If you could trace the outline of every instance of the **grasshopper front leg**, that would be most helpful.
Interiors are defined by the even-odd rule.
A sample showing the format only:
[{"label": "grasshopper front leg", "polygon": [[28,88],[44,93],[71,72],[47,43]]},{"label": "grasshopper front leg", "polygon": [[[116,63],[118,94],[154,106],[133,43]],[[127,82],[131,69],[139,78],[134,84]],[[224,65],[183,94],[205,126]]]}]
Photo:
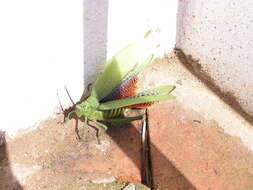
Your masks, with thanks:
[{"label": "grasshopper front leg", "polygon": [[81,140],[81,138],[79,134],[78,125],[78,119],[76,119],[75,122],[75,128],[76,138],[77,140]]},{"label": "grasshopper front leg", "polygon": [[88,118],[86,117],[84,117],[83,131],[83,136],[82,134],[81,140],[85,140],[87,136],[88,126]]}]

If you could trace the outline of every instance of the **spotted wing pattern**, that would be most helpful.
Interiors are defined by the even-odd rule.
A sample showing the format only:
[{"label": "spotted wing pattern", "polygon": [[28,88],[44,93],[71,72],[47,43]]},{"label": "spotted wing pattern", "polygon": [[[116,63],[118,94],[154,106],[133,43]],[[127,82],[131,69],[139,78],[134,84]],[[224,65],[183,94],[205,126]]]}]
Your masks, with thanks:
[{"label": "spotted wing pattern", "polygon": [[138,76],[137,78],[136,74],[132,74],[124,79],[121,84],[120,84],[108,95],[99,102],[103,103],[109,101],[120,99],[123,99],[130,96],[134,96],[136,94],[137,86]]}]

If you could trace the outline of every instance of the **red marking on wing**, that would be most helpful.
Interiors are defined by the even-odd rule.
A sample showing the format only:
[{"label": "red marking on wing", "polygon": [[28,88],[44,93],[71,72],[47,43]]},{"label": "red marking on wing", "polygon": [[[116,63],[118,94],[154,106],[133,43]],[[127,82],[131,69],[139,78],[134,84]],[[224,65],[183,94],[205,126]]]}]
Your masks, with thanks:
[{"label": "red marking on wing", "polygon": [[116,99],[122,99],[130,96],[134,96],[136,93],[137,88],[137,84],[138,78],[137,77],[133,77],[123,85],[120,86],[119,90],[117,90],[115,94],[114,93]]},{"label": "red marking on wing", "polygon": [[134,105],[124,107],[126,108],[135,108],[139,109],[146,108],[154,104],[154,102],[148,102],[146,103],[136,104]]},{"label": "red marking on wing", "polygon": [[[116,99],[123,99],[132,96],[136,95],[137,87],[138,77],[134,76],[136,77],[133,77],[129,80],[120,86],[121,87],[114,92],[113,95],[115,98]],[[139,109],[146,108],[155,103],[153,102],[149,102],[145,103],[137,104],[129,106],[125,106],[124,108],[134,108]]]},{"label": "red marking on wing", "polygon": [[[123,99],[131,96],[135,96],[136,95],[137,87],[138,77],[136,76],[132,76],[132,77],[122,82],[116,89],[116,90],[107,96],[104,101],[106,100],[107,101],[115,100],[119,99]],[[125,108],[138,108],[136,109],[146,108],[155,103],[153,102],[148,102],[146,103],[136,104],[128,106],[123,107]]]},{"label": "red marking on wing", "polygon": [[132,77],[125,80],[111,93],[100,102],[104,102],[109,101],[120,99],[122,99],[130,96],[134,96],[136,93],[137,88],[137,84],[138,78],[136,76],[132,76]]}]

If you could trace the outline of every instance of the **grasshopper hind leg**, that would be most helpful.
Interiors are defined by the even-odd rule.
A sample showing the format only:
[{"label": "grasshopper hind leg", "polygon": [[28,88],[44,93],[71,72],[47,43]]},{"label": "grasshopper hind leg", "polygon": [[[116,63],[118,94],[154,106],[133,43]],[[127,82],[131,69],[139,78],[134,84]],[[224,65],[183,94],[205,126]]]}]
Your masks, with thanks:
[{"label": "grasshopper hind leg", "polygon": [[143,118],[143,116],[141,115],[138,116],[130,117],[117,118],[113,119],[108,119],[107,122],[109,122],[111,124],[115,125],[129,123],[136,120],[142,120]]},{"label": "grasshopper hind leg", "polygon": [[100,122],[96,121],[95,120],[95,124],[99,127],[97,134],[98,145],[99,144],[101,144],[101,136],[104,135],[104,134],[108,127],[104,124]]}]

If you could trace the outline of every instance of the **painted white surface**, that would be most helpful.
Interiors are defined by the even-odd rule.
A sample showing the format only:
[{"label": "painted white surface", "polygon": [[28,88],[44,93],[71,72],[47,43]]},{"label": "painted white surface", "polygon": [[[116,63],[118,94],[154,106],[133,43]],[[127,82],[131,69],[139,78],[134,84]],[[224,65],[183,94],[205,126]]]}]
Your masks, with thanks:
[{"label": "painted white surface", "polygon": [[80,0],[76,1],[66,0],[46,0],[42,1],[36,0],[0,0],[0,60],[1,66],[0,75],[1,91],[0,100],[1,109],[0,113],[2,117],[1,120],[0,130],[4,130],[10,135],[14,135],[20,129],[24,129],[33,126],[38,122],[51,116],[58,104],[56,93],[57,89],[64,104],[70,104],[67,96],[63,89],[66,84],[74,100],[79,100],[83,89],[83,84],[87,85],[88,83],[93,82],[104,63],[107,55],[110,56],[128,43],[140,38],[148,29],[158,28],[161,30],[159,37],[162,46],[161,51],[169,51],[173,48],[175,43],[176,21],[177,1],[152,0],[148,1],[141,0],[137,1],[131,0],[127,1],[121,0]]},{"label": "painted white surface", "polygon": [[84,44],[84,86],[88,86],[89,83],[93,83],[106,60],[107,48],[107,39],[108,7],[109,3],[108,0],[84,0]]},{"label": "painted white surface", "polygon": [[176,46],[182,49],[186,54],[190,54],[195,58],[199,59],[203,68],[214,80],[225,93],[228,92],[236,97],[240,104],[247,112],[253,116],[253,43],[253,0],[225,0],[221,1],[215,0],[181,0],[179,3],[178,17],[177,38]]},{"label": "painted white surface", "polygon": [[[1,66],[0,73],[1,93],[0,97],[1,113],[1,122],[0,129],[8,132],[9,135],[13,135],[20,129],[31,127],[37,122],[50,116],[58,105],[56,93],[58,88],[62,90],[66,84],[74,99],[78,99],[80,95],[83,83],[83,4],[82,0],[75,1],[67,0],[46,0],[42,1],[36,0],[0,0],[0,60]],[[69,103],[66,94],[62,91],[60,94],[63,102]]]}]

